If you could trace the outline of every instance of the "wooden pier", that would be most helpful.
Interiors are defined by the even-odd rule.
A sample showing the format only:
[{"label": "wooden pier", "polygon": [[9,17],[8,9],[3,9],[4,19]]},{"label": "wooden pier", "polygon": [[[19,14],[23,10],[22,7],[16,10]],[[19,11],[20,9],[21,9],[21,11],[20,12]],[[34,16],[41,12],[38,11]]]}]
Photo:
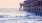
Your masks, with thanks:
[{"label": "wooden pier", "polygon": [[41,15],[42,17],[42,0],[27,0],[26,2],[25,0],[23,4],[20,4],[20,9],[23,5],[23,10],[26,11],[33,13],[36,13],[36,15]]}]

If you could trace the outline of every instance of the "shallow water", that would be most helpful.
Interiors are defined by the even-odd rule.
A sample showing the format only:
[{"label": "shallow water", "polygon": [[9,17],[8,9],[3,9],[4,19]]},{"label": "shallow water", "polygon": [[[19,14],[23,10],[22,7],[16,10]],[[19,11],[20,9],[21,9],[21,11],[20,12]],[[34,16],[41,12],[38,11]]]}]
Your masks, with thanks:
[{"label": "shallow water", "polygon": [[17,8],[0,8],[0,23],[42,23],[42,17],[39,16],[39,17],[34,14],[36,13],[30,13],[25,11],[21,11]]}]

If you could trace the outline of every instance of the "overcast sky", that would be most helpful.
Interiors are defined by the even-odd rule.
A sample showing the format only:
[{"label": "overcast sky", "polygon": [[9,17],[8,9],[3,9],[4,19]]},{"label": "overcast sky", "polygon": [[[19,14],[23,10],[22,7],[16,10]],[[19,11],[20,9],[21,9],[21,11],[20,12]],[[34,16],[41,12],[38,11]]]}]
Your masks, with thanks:
[{"label": "overcast sky", "polygon": [[0,0],[0,8],[19,8],[19,3],[24,1],[26,0]]}]

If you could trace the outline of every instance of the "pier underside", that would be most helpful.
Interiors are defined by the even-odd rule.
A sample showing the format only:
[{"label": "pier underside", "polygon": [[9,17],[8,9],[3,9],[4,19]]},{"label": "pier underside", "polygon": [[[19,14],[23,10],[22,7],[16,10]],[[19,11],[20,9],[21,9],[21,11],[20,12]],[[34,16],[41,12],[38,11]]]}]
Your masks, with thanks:
[{"label": "pier underside", "polygon": [[[37,1],[30,1],[28,0],[28,1],[24,1],[24,4],[20,4],[23,5],[23,9],[24,11],[27,11],[31,13],[36,13],[36,15],[41,15],[42,16],[42,0],[40,1],[40,0],[37,0]],[[20,7],[20,8],[22,8]],[[28,1],[29,1],[29,2]]]}]

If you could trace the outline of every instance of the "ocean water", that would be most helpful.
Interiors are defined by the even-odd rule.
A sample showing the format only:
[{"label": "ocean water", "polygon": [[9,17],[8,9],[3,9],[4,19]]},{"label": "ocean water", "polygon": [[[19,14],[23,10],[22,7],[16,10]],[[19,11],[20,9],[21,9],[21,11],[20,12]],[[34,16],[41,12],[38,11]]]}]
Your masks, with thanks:
[{"label": "ocean water", "polygon": [[32,13],[24,11],[20,11],[19,8],[0,8],[0,23],[42,23],[42,17],[34,15],[36,14],[34,13]]}]

